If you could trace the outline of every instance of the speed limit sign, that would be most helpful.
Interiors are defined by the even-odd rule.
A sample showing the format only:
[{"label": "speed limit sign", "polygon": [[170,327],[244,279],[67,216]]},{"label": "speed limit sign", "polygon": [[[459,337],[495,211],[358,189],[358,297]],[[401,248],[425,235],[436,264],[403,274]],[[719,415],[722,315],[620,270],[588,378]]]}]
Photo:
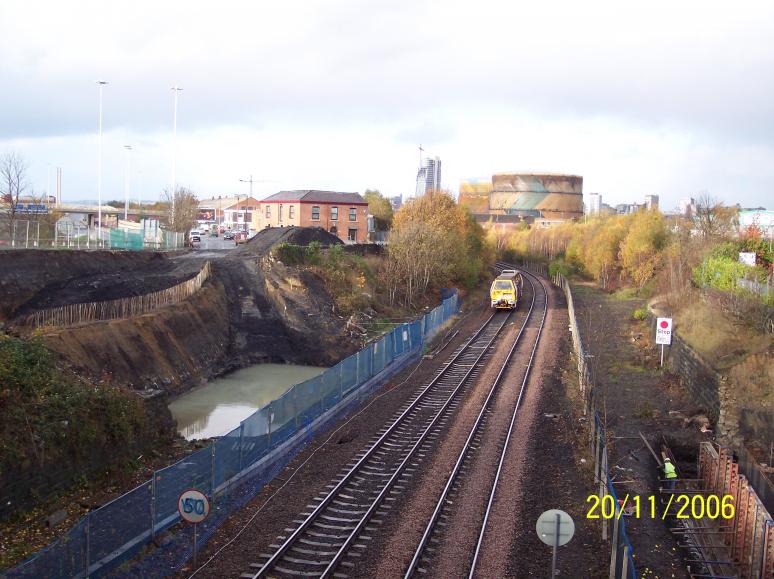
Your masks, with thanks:
[{"label": "speed limit sign", "polygon": [[187,522],[196,524],[201,522],[209,515],[210,506],[209,502],[205,494],[195,489],[188,489],[181,494],[178,501],[178,510],[182,518]]}]

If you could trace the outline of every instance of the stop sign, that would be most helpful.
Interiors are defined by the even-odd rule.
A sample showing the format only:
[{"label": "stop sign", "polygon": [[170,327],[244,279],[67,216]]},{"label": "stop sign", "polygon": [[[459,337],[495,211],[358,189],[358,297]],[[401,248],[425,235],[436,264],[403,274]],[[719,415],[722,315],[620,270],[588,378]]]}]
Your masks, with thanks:
[{"label": "stop sign", "polygon": [[657,318],[656,337],[655,343],[657,344],[671,345],[672,325],[672,318]]}]

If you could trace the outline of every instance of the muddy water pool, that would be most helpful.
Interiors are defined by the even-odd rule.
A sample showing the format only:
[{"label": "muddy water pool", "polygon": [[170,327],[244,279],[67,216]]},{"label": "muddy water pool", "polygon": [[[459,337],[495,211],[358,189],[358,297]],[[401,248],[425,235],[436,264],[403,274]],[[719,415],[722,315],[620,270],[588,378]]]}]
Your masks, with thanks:
[{"label": "muddy water pool", "polygon": [[238,427],[240,422],[265,405],[278,398],[293,385],[304,381],[322,373],[326,368],[283,364],[258,364],[229,374],[216,379],[177,398],[168,406],[177,424],[178,432],[188,440],[221,436]]}]

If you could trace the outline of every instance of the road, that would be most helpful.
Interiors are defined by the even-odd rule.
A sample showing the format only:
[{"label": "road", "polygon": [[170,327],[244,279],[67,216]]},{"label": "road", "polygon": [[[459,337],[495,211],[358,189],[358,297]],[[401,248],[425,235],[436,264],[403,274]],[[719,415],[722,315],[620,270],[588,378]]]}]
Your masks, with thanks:
[{"label": "road", "polygon": [[[212,237],[201,235],[201,242],[194,244],[194,250],[192,255],[198,257],[211,257],[216,258],[226,255],[228,251],[233,249],[237,246],[233,240],[224,240],[222,236]],[[205,251],[207,255],[203,255]]]}]

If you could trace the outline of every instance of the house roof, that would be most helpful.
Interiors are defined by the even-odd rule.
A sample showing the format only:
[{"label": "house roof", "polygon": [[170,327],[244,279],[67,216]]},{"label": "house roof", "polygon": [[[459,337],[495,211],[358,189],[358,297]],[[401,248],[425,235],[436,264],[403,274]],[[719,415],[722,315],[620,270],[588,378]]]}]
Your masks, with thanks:
[{"label": "house roof", "polygon": [[[222,197],[218,198],[206,199],[199,200],[198,208],[207,209],[223,209],[230,206],[235,204],[237,201],[237,196],[229,196],[227,197]],[[244,200],[244,197],[241,198]]]},{"label": "house roof", "polygon": [[281,191],[262,200],[262,202],[291,202],[295,201],[300,202],[334,203],[349,204],[367,204],[364,198],[358,193],[352,193],[316,190],[295,190],[291,191]]}]

